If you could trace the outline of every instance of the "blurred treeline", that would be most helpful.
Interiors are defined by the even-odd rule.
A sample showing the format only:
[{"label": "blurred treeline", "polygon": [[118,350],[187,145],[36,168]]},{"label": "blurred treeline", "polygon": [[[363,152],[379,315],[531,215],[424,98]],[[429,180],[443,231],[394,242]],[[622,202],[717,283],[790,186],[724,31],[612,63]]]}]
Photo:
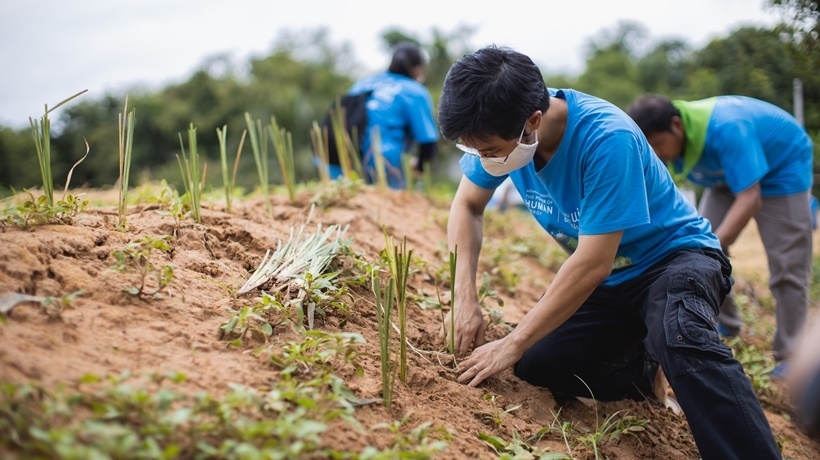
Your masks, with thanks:
[{"label": "blurred treeline", "polygon": [[[117,124],[127,94],[129,108],[136,108],[131,184],[148,179],[165,179],[174,184],[181,184],[176,156],[180,149],[179,133],[186,139],[189,124],[196,126],[199,153],[208,163],[208,185],[221,186],[217,129],[227,125],[229,159],[235,155],[242,131],[246,128],[245,113],[267,125],[274,116],[278,124],[292,134],[299,182],[319,177],[312,163],[311,127],[322,120],[331,101],[346,91],[360,72],[349,46],[329,43],[327,29],[318,29],[310,34],[280,34],[269,56],[251,58],[241,69],[226,56],[209,57],[186,81],[152,91],[132,89],[125,94],[108,94],[96,99],[84,94],[52,113],[52,168],[56,187],[61,187],[70,167],[85,153],[84,136],[92,149],[88,159],[74,171],[71,186],[103,187],[115,184],[119,176]],[[663,94],[675,99],[695,99],[724,94],[748,95],[768,101],[794,112],[793,86],[796,78],[802,82],[805,126],[814,139],[820,137],[820,59],[817,2],[808,0],[767,0],[775,12],[783,12],[784,23],[773,28],[743,27],[696,50],[680,39],[651,40],[642,24],[624,21],[590,38],[586,50],[586,69],[579,75],[544,75],[549,87],[571,87],[606,99],[625,109],[637,95],[647,92]],[[464,25],[448,33],[433,29],[427,41],[395,28],[383,33],[385,69],[389,62],[389,46],[399,40],[412,39],[426,49],[430,59],[426,82],[436,104],[447,69],[459,57],[475,48],[469,44],[473,29]],[[0,128],[0,197],[12,187],[19,189],[42,185],[30,129]],[[246,140],[236,184],[250,190],[258,181],[250,145]],[[433,172],[440,180],[450,180],[446,171],[457,154],[443,142]],[[271,182],[282,183],[273,148],[269,147]],[[535,62],[545,70],[550,62]]]}]

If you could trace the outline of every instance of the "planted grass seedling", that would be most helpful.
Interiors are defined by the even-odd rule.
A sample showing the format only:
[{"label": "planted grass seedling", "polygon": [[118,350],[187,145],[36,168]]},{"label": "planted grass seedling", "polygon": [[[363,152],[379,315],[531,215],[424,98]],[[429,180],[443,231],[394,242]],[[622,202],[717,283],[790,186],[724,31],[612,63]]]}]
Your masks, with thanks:
[{"label": "planted grass seedling", "polygon": [[[126,248],[112,252],[117,262],[112,268],[122,273],[133,273],[137,275],[138,283],[132,286],[128,286],[124,289],[125,293],[135,296],[161,298],[161,293],[172,281],[174,277],[173,266],[169,264],[158,268],[151,258],[154,251],[169,252],[171,248],[168,242],[171,238],[171,234],[158,237],[146,236],[137,239],[128,244]],[[148,283],[152,277],[156,278],[156,286],[149,290]]]},{"label": "planted grass seedling", "polygon": [[[364,134],[356,132],[354,127],[352,135],[347,132],[346,125],[346,117],[344,108],[337,102],[330,113],[335,143],[339,157],[339,161],[343,176],[352,179],[358,179],[364,177],[362,164],[359,152],[359,147],[363,140],[358,137]],[[322,134],[327,140],[327,132]]]},{"label": "planted grass seedling", "polygon": [[179,133],[180,144],[182,156],[182,161],[177,154],[177,159],[186,194],[190,198],[191,206],[191,211],[196,222],[201,224],[201,194],[204,188],[204,183],[208,164],[204,163],[200,174],[199,165],[199,158],[197,144],[196,129],[191,122],[188,131],[188,135],[190,154],[190,159],[186,156],[182,134]]},{"label": "planted grass seedling", "polygon": [[392,398],[395,379],[395,366],[393,365],[392,354],[390,343],[391,333],[391,318],[394,302],[394,294],[393,290],[394,286],[393,279],[389,278],[384,289],[382,287],[381,279],[377,270],[371,270],[371,283],[376,302],[376,309],[379,332],[381,366],[382,386],[382,397],[384,407],[389,408],[392,406]]},{"label": "planted grass seedling", "polygon": [[218,128],[216,130],[219,142],[220,150],[220,157],[226,205],[226,212],[231,213],[237,173],[241,154],[247,132],[247,129],[242,133],[234,160],[232,172],[229,172],[227,158],[227,125],[223,125],[222,129]]},{"label": "planted grass seedling", "polygon": [[327,137],[320,125],[314,120],[310,134],[315,156],[318,160],[317,165],[320,181],[323,186],[327,186],[330,181],[329,164],[329,155],[327,149]]},{"label": "planted grass seedling", "polygon": [[269,192],[269,165],[268,152],[267,131],[263,129],[261,120],[253,120],[249,113],[245,112],[245,117],[250,140],[259,179],[261,192],[263,196],[268,217],[272,217],[272,210]]},{"label": "planted grass seedling", "polygon": [[399,379],[406,384],[407,370],[407,360],[406,319],[407,313],[406,309],[407,303],[406,291],[409,269],[409,265],[412,254],[412,250],[407,251],[405,235],[400,246],[394,245],[392,237],[388,235],[385,227],[383,227],[383,232],[385,239],[386,247],[382,252],[382,256],[387,262],[394,294],[396,310],[397,312],[400,344],[399,371]]},{"label": "planted grass seedling", "polygon": [[[449,254],[450,295],[451,303],[447,351],[451,354],[455,355],[454,334],[454,326],[456,314],[455,293],[455,286],[457,263],[457,245],[455,245],[453,249]],[[448,328],[448,325],[442,309],[442,319],[444,328]]]},{"label": "planted grass seedling", "polygon": [[372,143],[374,155],[374,162],[376,171],[378,187],[384,190],[388,188],[387,174],[386,171],[387,168],[381,147],[380,131],[377,125],[373,130],[372,137]]},{"label": "planted grass seedling", "polygon": [[45,104],[45,113],[40,119],[38,124],[33,118],[29,118],[39,164],[44,194],[46,198],[46,205],[51,208],[54,204],[53,193],[53,186],[54,188],[51,166],[50,129],[50,124],[49,113],[79,96],[88,90],[84,90],[60,102],[51,109]]},{"label": "planted grass seedling", "polygon": [[128,112],[127,108],[128,100],[127,96],[125,97],[123,112],[119,114],[118,123],[119,182],[118,211],[118,220],[117,229],[125,230],[126,220],[127,194],[129,185],[133,138],[135,109]]},{"label": "planted grass seedling", "polygon": [[294,161],[292,138],[291,133],[287,132],[284,128],[280,128],[275,118],[272,115],[270,124],[268,128],[277,156],[285,185],[292,203],[295,199],[295,186],[296,181]]}]

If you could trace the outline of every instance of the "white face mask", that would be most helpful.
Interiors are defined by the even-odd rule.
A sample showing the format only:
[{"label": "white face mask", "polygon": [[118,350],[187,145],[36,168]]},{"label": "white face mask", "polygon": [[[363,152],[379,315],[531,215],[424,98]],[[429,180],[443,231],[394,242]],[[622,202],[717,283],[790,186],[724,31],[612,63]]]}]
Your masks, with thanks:
[{"label": "white face mask", "polygon": [[491,158],[481,157],[480,159],[482,166],[488,174],[495,176],[503,176],[508,174],[525,166],[533,160],[538,144],[538,134],[536,129],[535,134],[535,142],[532,144],[524,144],[520,141],[523,139],[524,129],[522,129],[517,145],[511,153],[503,158]]}]

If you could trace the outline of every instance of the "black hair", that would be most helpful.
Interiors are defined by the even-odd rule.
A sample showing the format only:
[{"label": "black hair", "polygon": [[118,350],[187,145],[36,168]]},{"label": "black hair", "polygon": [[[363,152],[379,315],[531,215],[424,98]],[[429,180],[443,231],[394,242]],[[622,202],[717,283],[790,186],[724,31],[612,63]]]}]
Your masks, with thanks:
[{"label": "black hair", "polygon": [[438,108],[438,121],[443,138],[453,141],[462,140],[487,141],[493,135],[506,140],[518,138],[527,119],[538,109],[545,113],[549,106],[549,95],[541,72],[528,56],[507,48],[491,45],[469,54],[465,55],[452,65],[446,76]]},{"label": "black hair", "polygon": [[388,68],[388,72],[403,75],[413,79],[412,70],[421,65],[425,65],[424,57],[419,46],[411,42],[404,41],[396,43],[393,47],[393,55],[390,64]]},{"label": "black hair", "polygon": [[681,113],[672,103],[670,99],[656,94],[646,94],[637,98],[627,109],[627,113],[635,122],[647,138],[655,133],[664,132],[670,132],[672,120],[674,116],[680,117]]}]

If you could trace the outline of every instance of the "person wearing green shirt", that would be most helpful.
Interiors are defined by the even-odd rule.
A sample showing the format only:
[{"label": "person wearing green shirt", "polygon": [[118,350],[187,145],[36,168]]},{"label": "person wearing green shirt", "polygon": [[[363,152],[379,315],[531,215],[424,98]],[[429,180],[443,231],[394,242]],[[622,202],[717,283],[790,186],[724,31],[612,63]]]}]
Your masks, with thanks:
[{"label": "person wearing green shirt", "polygon": [[[697,210],[710,221],[726,254],[750,219],[755,219],[768,260],[771,292],[776,302],[776,329],[773,345],[773,356],[778,363],[773,376],[784,377],[807,319],[809,302],[808,293],[812,255],[811,188],[813,180],[813,143],[803,126],[788,112],[770,103],[750,97],[728,95],[693,101],[671,100],[660,95],[648,94],[636,99],[627,111],[643,132],[658,157],[664,161],[677,183],[685,178],[704,190]],[[721,307],[717,327],[725,335],[738,335],[743,321],[730,294]]]}]

